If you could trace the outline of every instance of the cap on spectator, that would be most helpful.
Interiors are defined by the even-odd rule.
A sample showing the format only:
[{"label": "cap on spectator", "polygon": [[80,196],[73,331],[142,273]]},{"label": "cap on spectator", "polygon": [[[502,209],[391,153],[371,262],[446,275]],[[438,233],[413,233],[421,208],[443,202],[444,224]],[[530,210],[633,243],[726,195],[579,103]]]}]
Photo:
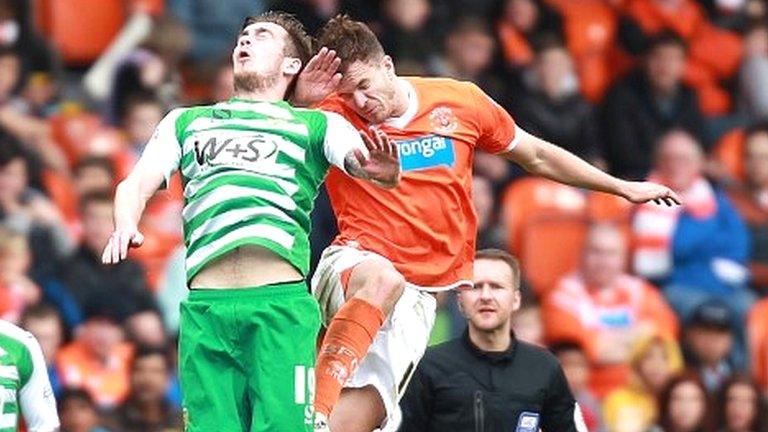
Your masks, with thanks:
[{"label": "cap on spectator", "polygon": [[714,299],[705,302],[698,306],[694,311],[688,323],[688,327],[702,327],[723,330],[730,330],[733,317],[732,312],[726,304],[719,300]]}]

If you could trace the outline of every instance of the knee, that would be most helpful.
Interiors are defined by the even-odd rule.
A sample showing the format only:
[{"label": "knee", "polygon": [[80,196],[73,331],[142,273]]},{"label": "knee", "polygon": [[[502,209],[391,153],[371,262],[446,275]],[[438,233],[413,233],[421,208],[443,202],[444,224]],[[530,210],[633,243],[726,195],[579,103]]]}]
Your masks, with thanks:
[{"label": "knee", "polygon": [[401,296],[405,286],[405,279],[397,270],[390,266],[384,266],[378,265],[372,272],[366,272],[368,276],[360,279],[358,287],[355,291],[354,295],[380,307],[387,313],[392,309],[394,305]]}]

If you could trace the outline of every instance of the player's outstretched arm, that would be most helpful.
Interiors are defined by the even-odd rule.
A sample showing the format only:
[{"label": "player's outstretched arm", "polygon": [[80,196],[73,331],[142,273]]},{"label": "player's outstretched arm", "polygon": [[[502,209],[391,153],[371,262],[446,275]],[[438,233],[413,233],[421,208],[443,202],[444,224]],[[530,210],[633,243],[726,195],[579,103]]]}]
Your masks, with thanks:
[{"label": "player's outstretched arm", "polygon": [[138,231],[138,224],[147,202],[162,185],[168,182],[172,173],[178,168],[181,158],[181,149],[175,134],[175,124],[182,110],[177,109],[170,112],[157,126],[154,134],[145,147],[141,157],[129,175],[118,185],[115,195],[114,210],[115,230],[109,240],[102,254],[102,263],[107,264],[117,264],[126,258],[129,247],[140,247],[145,237]]},{"label": "player's outstretched arm", "polygon": [[341,61],[336,55],[335,51],[322,47],[317,54],[311,58],[297,79],[296,86],[291,101],[292,105],[300,107],[310,107],[320,102],[328,96],[335,90],[342,78],[342,74],[338,72]]},{"label": "player's outstretched arm", "polygon": [[575,186],[609,193],[621,196],[634,203],[641,203],[653,201],[659,204],[664,203],[669,206],[681,204],[681,200],[675,192],[665,186],[649,182],[632,182],[619,179],[608,174],[591,165],[568,151],[518,129],[518,133],[523,135],[517,138],[519,143],[512,149],[502,155],[519,164],[529,172],[560,182]]}]

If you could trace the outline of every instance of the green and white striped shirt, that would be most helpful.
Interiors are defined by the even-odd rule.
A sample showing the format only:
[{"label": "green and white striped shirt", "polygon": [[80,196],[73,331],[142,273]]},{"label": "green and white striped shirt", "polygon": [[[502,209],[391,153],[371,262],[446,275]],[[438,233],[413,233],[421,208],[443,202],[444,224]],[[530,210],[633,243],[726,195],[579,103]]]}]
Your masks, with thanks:
[{"label": "green and white striped shirt", "polygon": [[52,391],[42,350],[33,335],[7,321],[0,320],[0,432],[18,432],[19,414],[23,416],[29,432],[50,432],[58,429],[59,423],[56,408],[56,402]]},{"label": "green and white striped shirt", "polygon": [[304,275],[308,274],[310,214],[317,191],[332,163],[343,170],[345,155],[355,147],[366,150],[362,140],[353,126],[337,114],[313,110],[292,108],[287,102],[270,103],[232,99],[215,105],[174,109],[162,120],[147,145],[137,165],[150,164],[163,172],[167,180],[174,171],[181,169],[185,201],[183,217],[188,282],[208,263],[241,245],[258,245],[269,249],[295,266]]}]

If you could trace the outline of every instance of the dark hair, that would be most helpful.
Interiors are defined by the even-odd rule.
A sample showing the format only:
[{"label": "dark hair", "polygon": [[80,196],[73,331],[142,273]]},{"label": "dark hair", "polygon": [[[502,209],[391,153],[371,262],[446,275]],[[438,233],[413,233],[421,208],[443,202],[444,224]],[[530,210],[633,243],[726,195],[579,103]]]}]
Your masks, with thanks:
[{"label": "dark hair", "polygon": [[518,260],[508,252],[498,249],[483,249],[476,252],[475,257],[476,261],[481,259],[501,261],[508,265],[512,273],[513,281],[512,279],[514,289],[519,289],[520,287],[521,272]]},{"label": "dark hair", "polygon": [[81,215],[85,210],[90,204],[99,203],[112,205],[113,199],[112,194],[108,191],[93,191],[83,195],[79,201],[79,208]]},{"label": "dark hair", "polygon": [[292,15],[284,12],[268,11],[259,15],[246,17],[243,23],[241,30],[243,30],[250,25],[261,22],[273,23],[283,28],[288,34],[290,39],[286,46],[287,50],[285,54],[299,59],[304,67],[311,57],[313,48],[312,39],[306,31],[302,23]]},{"label": "dark hair", "polygon": [[685,52],[687,52],[687,45],[684,39],[674,32],[670,30],[663,30],[663,31],[651,37],[647,43],[645,54],[648,55],[657,49],[657,48],[669,46],[676,46],[680,48]]},{"label": "dark hair", "polygon": [[561,339],[553,342],[549,344],[549,350],[556,356],[557,356],[563,353],[576,351],[583,354],[585,353],[583,346],[578,341],[574,340],[566,339]]},{"label": "dark hair", "polygon": [[125,122],[131,110],[139,106],[146,105],[157,105],[161,111],[165,111],[165,105],[155,94],[155,93],[146,89],[140,89],[133,92],[129,93],[126,99],[122,113],[122,122]]},{"label": "dark hair", "polygon": [[98,168],[108,172],[110,176],[114,178],[115,172],[114,166],[112,162],[109,158],[100,156],[87,156],[78,160],[74,168],[74,171],[76,174],[83,170],[87,168]]},{"label": "dark hair", "polygon": [[749,430],[755,432],[766,432],[768,429],[768,407],[766,407],[766,402],[762,397],[761,389],[754,379],[745,373],[735,373],[728,378],[722,386],[718,399],[718,424],[725,430],[727,430],[726,417],[726,409],[728,394],[731,388],[737,385],[746,385],[753,391],[756,398],[753,407],[755,414],[749,426]]},{"label": "dark hair", "polygon": [[63,390],[58,398],[57,408],[60,414],[64,405],[70,400],[78,400],[84,402],[92,408],[92,409],[97,410],[96,404],[93,398],[89,392],[81,388],[70,388]]},{"label": "dark hair", "polygon": [[684,383],[692,383],[703,393],[705,407],[701,418],[698,425],[695,430],[699,432],[710,432],[714,431],[712,423],[711,402],[707,390],[698,374],[694,371],[688,370],[674,376],[670,378],[662,390],[658,397],[659,419],[658,423],[661,429],[667,432],[675,432],[674,426],[674,420],[671,415],[670,406],[673,391],[680,385]]},{"label": "dark hair", "polygon": [[452,27],[449,34],[464,34],[481,33],[489,36],[493,35],[491,28],[485,20],[478,16],[474,15],[461,16]]},{"label": "dark hair", "polygon": [[533,46],[535,51],[537,55],[541,55],[543,52],[554,49],[559,49],[566,50],[565,42],[562,37],[555,33],[547,32],[549,33],[543,33],[533,38]]},{"label": "dark hair", "polygon": [[40,303],[28,306],[24,311],[20,319],[20,326],[26,329],[29,321],[31,320],[54,319],[58,322],[62,329],[62,337],[64,327],[61,315],[58,309],[47,303]]},{"label": "dark hair", "polygon": [[318,45],[335,51],[341,61],[340,70],[344,71],[352,64],[357,61],[368,62],[377,61],[383,57],[385,53],[381,44],[371,29],[364,23],[353,20],[346,15],[340,14],[331,19],[322,29],[319,36]]},{"label": "dark hair", "polygon": [[745,131],[745,136],[748,138],[753,135],[763,133],[768,134],[768,121],[764,121],[756,123],[749,126]]},{"label": "dark hair", "polygon": [[172,368],[172,364],[167,351],[164,347],[143,344],[137,346],[132,357],[130,371],[135,370],[136,365],[139,360],[155,356],[160,356],[163,360],[167,370],[170,372]]},{"label": "dark hair", "polygon": [[0,133],[0,168],[6,166],[13,161],[20,158],[26,160],[26,155],[22,147],[16,140],[9,136]]}]

